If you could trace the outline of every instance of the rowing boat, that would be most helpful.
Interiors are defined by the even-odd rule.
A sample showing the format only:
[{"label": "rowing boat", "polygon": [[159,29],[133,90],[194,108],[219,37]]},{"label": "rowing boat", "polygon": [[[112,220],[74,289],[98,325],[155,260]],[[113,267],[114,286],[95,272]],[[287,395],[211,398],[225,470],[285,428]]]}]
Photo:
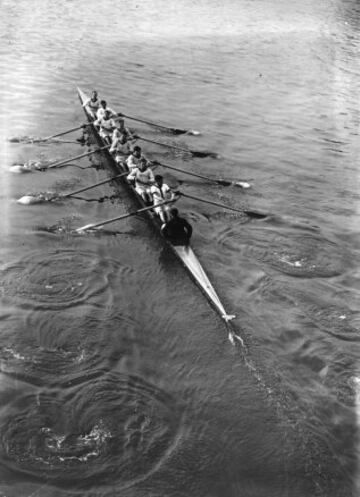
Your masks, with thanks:
[{"label": "rowing boat", "polygon": [[[174,245],[163,237],[161,231],[161,222],[159,217],[151,210],[146,210],[144,213],[154,225],[156,230],[175,255],[186,269],[195,283],[197,284],[214,308],[227,323],[236,316],[227,313],[205,271],[190,245]],[[106,148],[101,151],[106,157],[105,165],[110,171],[113,176],[125,171],[114,159]],[[125,178],[114,179],[114,183],[121,184],[129,191],[134,199],[141,208],[146,207],[144,201],[137,193],[134,187],[127,182]],[[88,96],[79,88],[77,89],[79,98],[89,122],[93,122],[92,112],[84,103],[88,100]],[[106,145],[95,126],[91,126],[91,134],[93,139],[100,148]]]}]

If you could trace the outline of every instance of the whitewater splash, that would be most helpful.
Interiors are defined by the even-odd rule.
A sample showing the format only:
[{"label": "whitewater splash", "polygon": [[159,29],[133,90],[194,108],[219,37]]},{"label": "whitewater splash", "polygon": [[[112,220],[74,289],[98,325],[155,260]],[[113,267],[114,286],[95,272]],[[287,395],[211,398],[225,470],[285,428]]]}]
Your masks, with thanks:
[{"label": "whitewater splash", "polygon": [[15,163],[10,166],[9,171],[9,172],[17,174],[30,173],[36,170],[40,171],[46,168],[46,163],[42,163],[41,161],[30,160],[24,163]]}]

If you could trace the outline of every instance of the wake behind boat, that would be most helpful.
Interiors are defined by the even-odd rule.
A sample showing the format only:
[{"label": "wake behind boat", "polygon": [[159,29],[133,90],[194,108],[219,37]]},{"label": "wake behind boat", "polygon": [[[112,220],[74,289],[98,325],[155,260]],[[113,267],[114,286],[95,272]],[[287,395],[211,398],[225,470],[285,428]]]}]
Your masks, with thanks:
[{"label": "wake behind boat", "polygon": [[[226,323],[229,327],[229,321],[233,319],[235,315],[227,313],[221,301],[200,262],[189,244],[179,245],[173,244],[162,235],[161,227],[162,223],[159,217],[155,213],[153,208],[148,208],[143,199],[137,192],[133,186],[123,177],[114,180],[115,185],[125,187],[130,193],[144,214],[153,225],[158,233],[184,267],[188,272],[192,279],[198,286],[214,308]],[[105,156],[106,160],[104,164],[112,176],[127,172],[122,163],[117,163],[106,146],[105,140],[101,137],[96,126],[92,124],[88,129],[97,146],[102,149],[101,153]],[[90,123],[94,122],[94,113],[87,103],[91,99],[78,87],[78,94],[87,118]],[[229,331],[232,343],[234,336],[242,342],[240,338],[231,331]]]}]

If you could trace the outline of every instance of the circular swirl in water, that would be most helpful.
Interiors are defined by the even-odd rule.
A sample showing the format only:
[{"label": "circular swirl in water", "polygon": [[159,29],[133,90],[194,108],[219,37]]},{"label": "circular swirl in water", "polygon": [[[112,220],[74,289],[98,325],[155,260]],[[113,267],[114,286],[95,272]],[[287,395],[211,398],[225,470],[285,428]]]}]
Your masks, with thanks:
[{"label": "circular swirl in water", "polygon": [[109,279],[114,272],[114,261],[109,262],[101,260],[97,254],[70,249],[59,251],[30,253],[19,262],[6,268],[0,273],[4,295],[19,299],[21,307],[35,309],[50,309],[57,310],[78,305],[88,301],[91,297],[104,291],[109,286]]},{"label": "circular swirl in water", "polygon": [[30,394],[15,401],[1,421],[0,435],[1,439],[0,451],[2,462],[13,471],[27,474],[32,480],[39,481],[46,480],[49,484],[81,489],[116,485],[116,489],[133,485],[155,471],[167,457],[176,444],[180,418],[180,414],[173,399],[167,394],[137,377],[114,374],[108,375],[78,387],[68,395],[58,393],[42,395]]},{"label": "circular swirl in water", "polygon": [[344,254],[340,253],[337,247],[325,238],[320,236],[310,235],[306,233],[295,233],[283,234],[261,229],[238,233],[230,229],[225,229],[218,237],[217,241],[226,247],[238,251],[245,245],[244,254],[274,269],[291,276],[297,276],[305,278],[320,277],[332,277],[342,273],[344,262]]},{"label": "circular swirl in water", "polygon": [[104,370],[109,370],[120,361],[128,362],[135,355],[137,347],[134,332],[135,322],[131,316],[127,316],[120,313],[110,314],[106,309],[102,312],[96,305],[93,309],[86,307],[87,312],[75,313],[72,308],[68,312],[62,311],[59,319],[49,319],[48,313],[43,311],[28,312],[23,319],[14,315],[6,319],[6,329],[2,330],[0,337],[0,371],[11,377],[39,386],[46,385],[67,387],[86,382],[90,379],[102,375]]}]

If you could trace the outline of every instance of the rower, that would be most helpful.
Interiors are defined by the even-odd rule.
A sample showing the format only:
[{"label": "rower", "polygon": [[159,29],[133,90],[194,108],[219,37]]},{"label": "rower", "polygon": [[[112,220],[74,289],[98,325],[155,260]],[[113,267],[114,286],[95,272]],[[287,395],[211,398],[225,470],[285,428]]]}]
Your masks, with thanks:
[{"label": "rower", "polygon": [[114,158],[117,164],[124,164],[124,161],[127,155],[128,156],[130,152],[130,148],[129,143],[124,135],[117,136],[117,129],[114,129],[112,136],[112,143],[109,151],[111,154],[115,154]]},{"label": "rower", "polygon": [[189,245],[190,240],[192,233],[192,226],[183,218],[178,215],[178,209],[173,206],[170,210],[171,219],[163,226],[161,228],[162,233],[166,239],[170,241],[174,245]]},{"label": "rower", "polygon": [[139,166],[141,158],[143,157],[141,147],[137,145],[135,145],[131,154],[127,159],[126,161],[126,165],[128,168],[130,172]]},{"label": "rower", "polygon": [[112,137],[113,141],[116,139],[121,139],[124,141],[136,140],[136,138],[130,130],[130,129],[125,126],[125,122],[123,118],[122,117],[118,117],[115,121],[115,126]]},{"label": "rower", "polygon": [[136,140],[129,129],[125,126],[124,121],[121,117],[120,119],[115,121],[115,126],[112,133],[112,144],[110,150],[111,153],[115,153],[115,160],[118,164],[122,162],[125,155],[129,155],[130,151],[130,142]]},{"label": "rower", "polygon": [[106,112],[108,112],[112,118],[117,116],[117,114],[114,110],[107,106],[107,102],[105,100],[101,100],[100,103],[100,105],[98,109],[96,114],[97,120],[99,120],[104,117]]},{"label": "rower", "polygon": [[175,195],[167,184],[163,182],[163,177],[160,175],[155,175],[155,184],[151,186],[150,191],[153,201],[154,206],[156,206],[154,210],[159,217],[163,224],[171,220],[169,204],[161,205],[166,201],[173,200],[175,197]]},{"label": "rower", "polygon": [[111,145],[111,137],[113,130],[115,126],[115,122],[113,118],[111,117],[111,113],[107,110],[106,110],[103,116],[104,117],[98,118],[95,122],[94,120],[94,125],[99,126],[100,126],[100,130],[99,134],[104,140],[107,144]]},{"label": "rower", "polygon": [[98,92],[94,90],[91,95],[91,97],[84,101],[83,105],[81,106],[85,107],[87,106],[91,113],[93,118],[95,119],[96,117],[97,112],[100,106],[100,102],[98,98]]},{"label": "rower", "polygon": [[143,157],[141,157],[138,167],[133,168],[129,175],[127,176],[127,180],[131,182],[135,181],[135,190],[142,198],[147,205],[151,205],[152,199],[150,190],[155,181],[154,175],[151,169],[147,160]]}]

